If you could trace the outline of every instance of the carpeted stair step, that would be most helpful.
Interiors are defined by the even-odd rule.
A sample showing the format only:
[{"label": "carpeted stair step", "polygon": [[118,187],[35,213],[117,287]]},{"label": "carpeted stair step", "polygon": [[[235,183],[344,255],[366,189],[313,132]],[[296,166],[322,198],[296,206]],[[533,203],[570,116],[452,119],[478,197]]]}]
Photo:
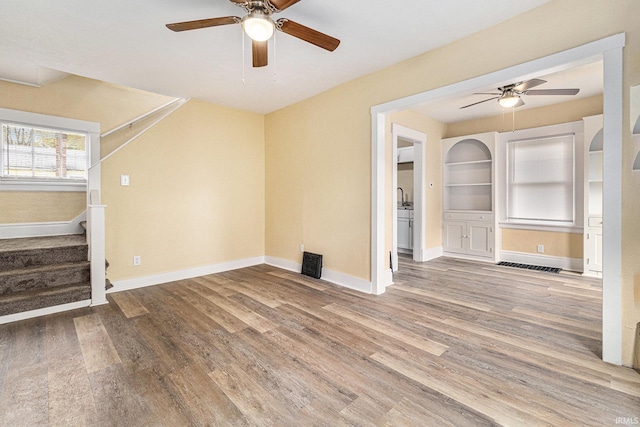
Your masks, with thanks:
[{"label": "carpeted stair step", "polygon": [[59,236],[0,240],[0,272],[37,266],[41,266],[62,263],[66,263],[86,261],[88,257],[88,246],[84,237],[80,235],[72,235],[70,236]]},{"label": "carpeted stair step", "polygon": [[82,262],[68,263],[63,264],[49,265],[0,272],[0,295],[6,295],[38,289],[45,288],[51,288],[65,285],[71,283],[79,283],[90,282],[90,264],[87,260]]},{"label": "carpeted stair step", "polygon": [[7,295],[0,297],[0,316],[17,313],[74,302],[89,300],[91,299],[91,285],[88,283],[78,283],[74,284],[49,288],[45,288],[39,289]]}]

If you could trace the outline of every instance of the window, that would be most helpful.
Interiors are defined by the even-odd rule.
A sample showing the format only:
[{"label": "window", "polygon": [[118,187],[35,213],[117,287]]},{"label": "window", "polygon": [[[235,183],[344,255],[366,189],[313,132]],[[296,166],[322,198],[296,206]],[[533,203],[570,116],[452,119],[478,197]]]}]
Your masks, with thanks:
[{"label": "window", "polygon": [[86,181],[87,176],[86,159],[86,149],[87,135],[76,132],[5,122],[2,125],[2,168],[1,175],[3,179],[60,180],[75,180]]},{"label": "window", "polygon": [[507,141],[507,220],[511,222],[522,222],[555,225],[573,225],[575,221],[575,140],[574,134],[522,140]]}]

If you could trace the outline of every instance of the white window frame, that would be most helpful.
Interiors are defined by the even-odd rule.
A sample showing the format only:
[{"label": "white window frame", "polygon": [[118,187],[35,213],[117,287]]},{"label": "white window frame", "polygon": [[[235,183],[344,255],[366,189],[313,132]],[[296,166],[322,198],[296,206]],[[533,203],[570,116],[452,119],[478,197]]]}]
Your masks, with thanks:
[{"label": "white window frame", "polygon": [[[576,213],[575,200],[576,185],[575,162],[575,135],[572,133],[560,135],[550,135],[542,137],[515,140],[511,139],[507,141],[507,217],[508,222],[534,224],[571,226],[575,224]],[[563,170],[570,175],[570,179],[559,181],[570,190],[570,199],[563,210],[565,218],[559,219],[544,218],[544,213],[535,218],[531,212],[532,206],[523,202],[515,204],[519,206],[519,212],[526,215],[524,217],[516,216],[512,199],[515,195],[518,184],[513,181],[514,175],[521,175],[522,162],[514,159],[515,153],[511,150],[516,150],[518,146],[528,145],[529,149],[536,148],[540,150],[547,143],[553,140],[560,140],[558,144],[564,144],[566,139],[570,140],[570,150],[571,158],[564,161]],[[540,192],[544,186],[544,172],[537,170],[532,185],[538,187],[536,194]]]},{"label": "white window frame", "polygon": [[[0,108],[0,122],[15,125],[30,127],[39,127],[49,129],[54,129],[74,133],[86,134],[86,155],[87,177],[91,166],[92,153],[99,155],[100,126],[98,123],[47,115]],[[56,192],[87,192],[88,179],[67,179],[20,177],[0,177],[0,191],[33,191]]]},{"label": "white window frame", "polygon": [[[576,233],[581,233],[583,229],[583,219],[581,213],[584,207],[583,173],[584,169],[583,159],[584,153],[584,142],[582,121],[520,130],[499,134],[499,147],[501,160],[498,164],[502,170],[499,174],[499,186],[505,191],[499,191],[500,220],[499,221],[501,228],[509,228]],[[541,221],[517,219],[509,219],[509,203],[508,199],[509,187],[509,159],[508,146],[509,142],[523,141],[556,137],[574,135],[573,168],[573,220],[565,222],[551,221]]]}]

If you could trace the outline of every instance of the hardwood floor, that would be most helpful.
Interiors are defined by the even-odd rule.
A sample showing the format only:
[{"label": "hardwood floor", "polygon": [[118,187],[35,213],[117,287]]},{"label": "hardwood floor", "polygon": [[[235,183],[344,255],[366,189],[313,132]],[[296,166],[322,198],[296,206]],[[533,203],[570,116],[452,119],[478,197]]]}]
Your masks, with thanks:
[{"label": "hardwood floor", "polygon": [[485,425],[530,426],[618,425],[636,421],[640,415],[640,373],[601,362],[601,282],[569,274],[542,273],[445,258],[418,265],[403,258],[393,286],[380,296],[366,295],[265,265],[111,295],[111,304],[0,326],[0,425],[15,426],[148,426],[217,425],[338,426],[481,426]]}]

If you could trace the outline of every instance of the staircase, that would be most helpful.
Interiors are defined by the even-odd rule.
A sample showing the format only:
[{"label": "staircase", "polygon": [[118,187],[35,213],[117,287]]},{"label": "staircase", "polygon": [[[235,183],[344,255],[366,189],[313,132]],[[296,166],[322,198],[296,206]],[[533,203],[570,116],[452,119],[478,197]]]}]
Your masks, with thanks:
[{"label": "staircase", "polygon": [[66,236],[56,236],[0,240],[0,316],[8,315],[70,303],[91,300],[90,265],[88,258],[88,246],[84,235],[68,235]]}]

